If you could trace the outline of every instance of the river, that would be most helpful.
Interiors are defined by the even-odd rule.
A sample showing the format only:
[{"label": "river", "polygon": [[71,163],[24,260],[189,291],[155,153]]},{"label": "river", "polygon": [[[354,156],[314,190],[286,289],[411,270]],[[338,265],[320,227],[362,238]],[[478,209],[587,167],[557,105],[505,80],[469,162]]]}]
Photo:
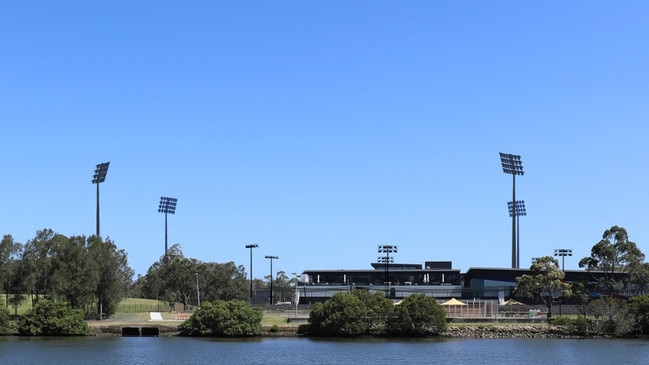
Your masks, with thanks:
[{"label": "river", "polygon": [[0,365],[50,364],[54,365],[85,364],[175,364],[201,365],[208,364],[443,364],[449,365],[472,364],[643,364],[649,363],[649,340],[583,339],[429,339],[398,340],[388,339],[340,339],[270,338],[239,339],[234,340],[169,337],[98,337],[61,338],[36,338],[0,337]]}]

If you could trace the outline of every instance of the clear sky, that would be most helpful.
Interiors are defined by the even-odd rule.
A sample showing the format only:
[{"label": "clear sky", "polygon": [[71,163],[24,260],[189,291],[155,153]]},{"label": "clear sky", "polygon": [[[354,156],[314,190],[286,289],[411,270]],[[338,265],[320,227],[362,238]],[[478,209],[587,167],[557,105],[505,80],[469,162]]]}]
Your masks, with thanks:
[{"label": "clear sky", "polygon": [[502,171],[498,152],[521,155],[525,174],[516,178],[517,198],[525,201],[528,215],[520,219],[521,267],[529,267],[531,258],[553,254],[555,248],[571,248],[575,256],[566,258],[566,269],[574,269],[611,225],[624,226],[643,252],[649,254],[649,161],[649,3],[645,1],[316,1],[24,1],[8,1],[0,5],[0,119],[1,185],[0,232],[24,243],[45,227],[68,236],[95,234],[96,188],[91,182],[96,163],[111,161],[106,181],[100,185],[101,233],[128,252],[130,266],[141,275],[164,253],[164,215],[157,212],[161,195],[178,198],[177,214],[168,216],[169,245],[180,243],[185,256],[208,262],[234,262],[248,269],[250,252],[243,246],[253,243],[253,275],[260,278],[270,272],[265,255],[279,256],[272,268],[290,273],[313,269],[367,269],[378,258],[377,245],[398,245],[395,262],[450,261],[463,272],[472,267],[511,267],[511,224],[506,203],[511,200],[512,179]]}]

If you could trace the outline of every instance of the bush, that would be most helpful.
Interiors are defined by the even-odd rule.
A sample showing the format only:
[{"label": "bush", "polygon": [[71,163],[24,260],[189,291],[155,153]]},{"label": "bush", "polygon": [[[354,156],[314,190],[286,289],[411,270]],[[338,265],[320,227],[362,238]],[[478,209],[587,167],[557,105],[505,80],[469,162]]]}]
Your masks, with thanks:
[{"label": "bush", "polygon": [[371,323],[368,319],[368,310],[365,304],[357,295],[346,293],[337,293],[324,303],[316,303],[309,316],[310,328],[310,333],[314,335],[327,336],[357,336],[369,333]]},{"label": "bush", "polygon": [[0,306],[0,333],[7,333],[11,331],[11,323],[9,319],[11,317],[7,308],[3,306]]},{"label": "bush", "polygon": [[388,322],[388,332],[394,335],[409,336],[424,336],[430,334],[435,334],[446,330],[446,313],[443,308],[435,299],[428,297],[423,294],[413,294],[402,301],[399,305],[395,306],[394,314]]},{"label": "bush", "polygon": [[551,325],[561,326],[565,327],[568,332],[573,335],[587,335],[593,326],[592,321],[586,317],[582,316],[575,318],[562,316],[558,317],[553,317],[551,321]]},{"label": "bush", "polygon": [[263,312],[261,308],[250,306],[247,302],[240,300],[234,300],[230,301],[219,301],[203,303],[202,307],[195,312],[188,320],[182,323],[179,327],[181,335],[190,336],[210,336],[233,337],[239,337],[260,335],[262,331],[261,322],[263,316]]},{"label": "bush", "polygon": [[84,319],[83,311],[72,309],[67,303],[44,300],[40,300],[36,305],[19,320],[18,331],[20,335],[39,336],[62,336],[85,335],[88,331],[88,326]]}]

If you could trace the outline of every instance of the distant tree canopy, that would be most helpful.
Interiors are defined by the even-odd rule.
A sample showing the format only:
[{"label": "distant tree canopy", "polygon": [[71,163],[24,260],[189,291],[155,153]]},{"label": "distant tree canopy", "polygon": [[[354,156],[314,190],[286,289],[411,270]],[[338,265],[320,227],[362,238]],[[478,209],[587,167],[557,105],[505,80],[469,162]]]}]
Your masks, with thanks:
[{"label": "distant tree canopy", "polygon": [[549,256],[545,256],[535,260],[530,268],[531,273],[516,278],[517,286],[515,290],[516,294],[522,296],[532,298],[539,302],[545,303],[548,309],[548,317],[552,316],[552,305],[556,297],[557,298],[571,295],[569,284],[564,282],[565,274],[559,267],[558,261],[554,258]]},{"label": "distant tree canopy", "polygon": [[[649,277],[647,265],[643,264],[645,256],[634,242],[630,241],[627,232],[623,227],[614,226],[609,229],[605,230],[600,241],[592,247],[591,255],[580,260],[579,267],[584,268],[588,271],[600,271],[604,275],[597,279],[600,285],[601,289],[611,296],[618,292],[629,288],[632,279],[637,279],[640,285],[646,288],[649,281]],[[622,273],[630,274],[624,276],[616,275]]]},{"label": "distant tree canopy", "polygon": [[132,279],[133,271],[128,265],[126,252],[120,249],[109,239],[104,240],[96,236],[75,236],[69,237],[56,233],[50,229],[44,229],[37,232],[35,237],[24,244],[16,243],[10,235],[5,235],[0,244],[0,273],[2,288],[8,299],[6,305],[14,305],[14,312],[28,294],[34,304],[42,297],[53,300],[67,302],[72,308],[82,310],[86,317],[97,319],[101,310],[108,315],[114,314],[117,305],[125,295]]},{"label": "distant tree canopy", "polygon": [[164,299],[170,303],[179,302],[183,304],[183,309],[187,310],[190,304],[198,304],[198,295],[200,294],[201,303],[220,300],[247,299],[249,295],[249,289],[243,266],[237,266],[232,262],[222,263],[208,263],[193,259],[187,258],[183,255],[180,244],[175,244],[161,258],[150,267],[146,275],[138,279],[136,286],[140,288],[141,296],[152,299]]}]

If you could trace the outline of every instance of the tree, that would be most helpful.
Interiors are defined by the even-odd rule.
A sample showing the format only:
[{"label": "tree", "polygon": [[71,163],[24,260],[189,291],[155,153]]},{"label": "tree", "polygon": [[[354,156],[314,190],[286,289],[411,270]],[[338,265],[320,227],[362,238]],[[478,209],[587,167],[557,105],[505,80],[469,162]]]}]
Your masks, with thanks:
[{"label": "tree", "polygon": [[530,268],[531,274],[526,274],[516,278],[517,286],[515,290],[517,294],[537,300],[539,302],[545,303],[548,309],[548,318],[552,317],[552,305],[556,297],[570,295],[570,285],[563,282],[565,274],[559,267],[558,261],[554,258],[550,256],[545,256],[534,261]]},{"label": "tree", "polygon": [[627,288],[629,281],[628,275],[620,276],[619,273],[629,273],[633,267],[638,267],[644,260],[644,255],[634,242],[630,241],[627,232],[624,228],[618,226],[614,226],[604,232],[600,241],[591,248],[591,255],[580,260],[579,265],[580,269],[585,267],[588,271],[601,271],[603,275],[598,281],[601,288],[611,297],[615,294]]},{"label": "tree", "polygon": [[40,300],[33,308],[20,319],[18,327],[19,334],[33,336],[60,336],[85,335],[88,331],[88,327],[81,310],[72,309],[67,303],[47,300]]},{"label": "tree", "polygon": [[13,291],[12,278],[14,277],[17,270],[17,258],[23,246],[15,241],[11,235],[4,235],[0,243],[0,288],[5,294],[6,301],[5,306],[9,306],[9,301],[7,300]]},{"label": "tree", "polygon": [[394,313],[388,322],[388,332],[392,334],[406,336],[424,336],[431,333],[438,333],[446,330],[446,313],[442,306],[434,299],[421,294],[414,294],[407,297],[399,304],[395,306]]},{"label": "tree", "polygon": [[95,299],[99,304],[96,312],[100,317],[102,312],[109,316],[115,313],[117,306],[126,295],[129,287],[131,286],[134,272],[128,265],[128,260],[126,251],[118,249],[115,243],[108,238],[104,241],[99,237],[93,235],[88,240],[88,244],[87,248],[93,262],[97,264],[98,274],[98,279],[93,289]]},{"label": "tree", "polygon": [[219,336],[232,337],[255,336],[261,334],[261,321],[263,317],[263,312],[261,308],[250,306],[247,302],[240,300],[234,300],[230,301],[224,301],[206,302],[186,321],[178,327],[182,335],[191,336]]},{"label": "tree", "polygon": [[636,320],[636,327],[639,332],[644,335],[649,334],[649,295],[645,294],[630,298],[628,302],[630,307],[631,317]]}]

